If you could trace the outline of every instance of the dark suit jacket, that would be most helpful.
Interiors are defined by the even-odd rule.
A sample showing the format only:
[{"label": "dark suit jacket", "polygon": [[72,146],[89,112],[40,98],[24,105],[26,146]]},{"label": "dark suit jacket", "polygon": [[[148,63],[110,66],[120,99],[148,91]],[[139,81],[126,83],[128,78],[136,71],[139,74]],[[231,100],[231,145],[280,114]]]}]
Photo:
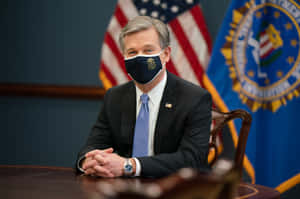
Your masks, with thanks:
[{"label": "dark suit jacket", "polygon": [[[211,121],[211,110],[212,102],[210,94],[202,88],[177,77],[171,73],[167,73],[167,82],[161,102],[155,129],[154,146],[154,151],[155,155],[150,157],[142,157],[138,158],[141,164],[142,169],[141,176],[161,177],[172,173],[181,168],[186,167],[198,168],[204,170],[208,169],[207,162],[208,147]],[[132,81],[125,84],[109,89],[106,93],[103,106],[96,122],[89,136],[86,144],[80,152],[78,158],[82,157],[86,152],[96,149],[103,149],[113,147],[115,152],[124,157],[131,157],[132,153],[133,137],[136,118],[136,92],[134,83]],[[166,103],[173,104],[171,108],[166,107]]]}]

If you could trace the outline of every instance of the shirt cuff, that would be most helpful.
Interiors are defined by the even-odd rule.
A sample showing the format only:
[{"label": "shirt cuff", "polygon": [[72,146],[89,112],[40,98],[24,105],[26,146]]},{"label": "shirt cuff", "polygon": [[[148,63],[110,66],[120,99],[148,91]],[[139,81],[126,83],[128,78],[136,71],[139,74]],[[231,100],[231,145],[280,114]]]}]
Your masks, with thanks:
[{"label": "shirt cuff", "polygon": [[133,158],[136,164],[136,171],[134,175],[135,176],[140,176],[141,172],[141,166],[140,162],[137,158]]},{"label": "shirt cuff", "polygon": [[85,171],[80,167],[82,166],[81,163],[85,158],[85,156],[82,156],[78,159],[77,164],[77,169],[82,172],[84,173]]}]

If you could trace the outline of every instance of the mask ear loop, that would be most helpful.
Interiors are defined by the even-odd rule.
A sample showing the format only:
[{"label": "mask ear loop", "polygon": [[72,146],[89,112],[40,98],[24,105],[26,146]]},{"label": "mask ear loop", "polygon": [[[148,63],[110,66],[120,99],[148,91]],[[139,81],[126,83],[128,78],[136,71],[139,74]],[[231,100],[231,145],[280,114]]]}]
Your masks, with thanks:
[{"label": "mask ear loop", "polygon": [[[161,55],[165,49],[166,48],[162,49],[159,53],[159,55]],[[166,61],[163,65],[162,63],[163,68],[166,67]]]}]

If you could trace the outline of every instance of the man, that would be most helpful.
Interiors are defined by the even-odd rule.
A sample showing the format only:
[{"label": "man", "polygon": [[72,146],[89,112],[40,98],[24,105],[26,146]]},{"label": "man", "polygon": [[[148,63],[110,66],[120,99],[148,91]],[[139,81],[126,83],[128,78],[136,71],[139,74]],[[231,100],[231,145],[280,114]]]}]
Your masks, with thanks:
[{"label": "man", "polygon": [[85,174],[106,177],[131,176],[158,177],[166,176],[184,167],[197,168],[203,170],[207,170],[207,160],[209,137],[211,121],[211,107],[212,103],[210,94],[200,87],[181,79],[166,71],[166,64],[170,58],[171,49],[169,45],[169,33],[166,25],[159,20],[144,16],[138,16],[130,21],[121,32],[119,41],[125,60],[126,70],[133,80],[125,84],[110,89],[106,93],[103,106],[86,144],[78,155],[77,168]]}]

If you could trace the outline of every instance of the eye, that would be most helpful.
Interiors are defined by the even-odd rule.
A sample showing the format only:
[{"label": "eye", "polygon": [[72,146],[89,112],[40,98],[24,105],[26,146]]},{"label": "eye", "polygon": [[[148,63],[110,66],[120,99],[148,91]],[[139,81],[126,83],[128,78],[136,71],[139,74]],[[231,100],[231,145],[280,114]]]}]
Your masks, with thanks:
[{"label": "eye", "polygon": [[132,56],[136,54],[136,51],[130,51],[126,53],[130,56]]},{"label": "eye", "polygon": [[148,54],[153,52],[153,50],[151,49],[145,49],[144,52]]}]

